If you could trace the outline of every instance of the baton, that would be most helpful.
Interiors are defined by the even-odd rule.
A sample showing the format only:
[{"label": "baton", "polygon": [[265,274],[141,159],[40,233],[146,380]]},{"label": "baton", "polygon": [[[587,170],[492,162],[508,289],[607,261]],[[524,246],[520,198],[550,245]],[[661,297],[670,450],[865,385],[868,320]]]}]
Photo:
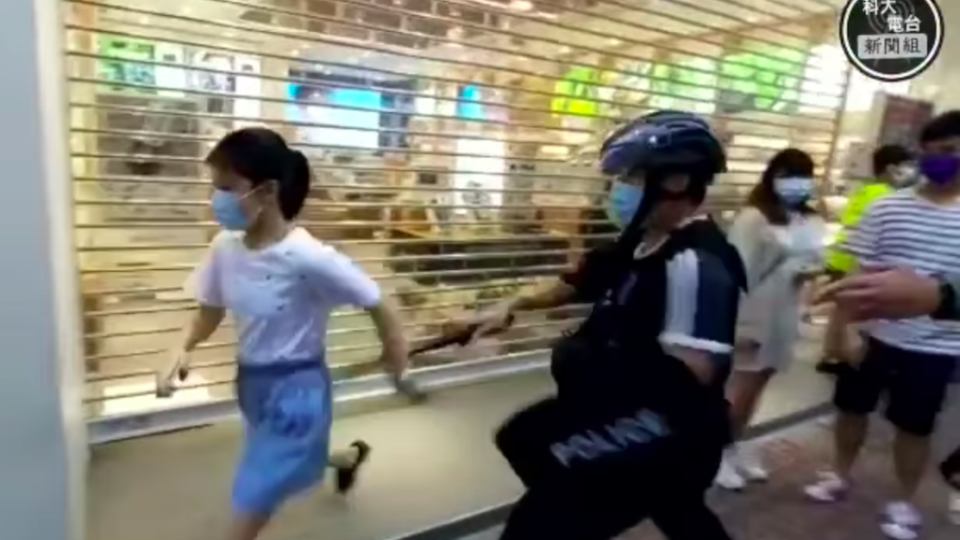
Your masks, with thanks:
[{"label": "baton", "polygon": [[[410,350],[408,356],[415,356],[454,345],[465,346],[473,339],[480,327],[480,323],[472,323],[464,328],[463,330],[449,335],[443,335],[432,339]],[[512,326],[515,318],[513,314],[510,314],[505,322],[507,327]]]},{"label": "baton", "polygon": [[[454,345],[465,346],[473,339],[480,327],[480,323],[472,323],[459,332],[434,338],[410,350],[408,356],[415,356]],[[165,389],[161,383],[161,376],[159,371],[156,375],[156,398],[171,398],[176,389]],[[189,373],[189,368],[181,367],[178,371],[177,379],[184,382]],[[408,392],[415,396],[419,391],[407,380],[406,384],[410,385]],[[512,326],[515,319],[514,315],[510,314],[505,322],[507,327]]]}]

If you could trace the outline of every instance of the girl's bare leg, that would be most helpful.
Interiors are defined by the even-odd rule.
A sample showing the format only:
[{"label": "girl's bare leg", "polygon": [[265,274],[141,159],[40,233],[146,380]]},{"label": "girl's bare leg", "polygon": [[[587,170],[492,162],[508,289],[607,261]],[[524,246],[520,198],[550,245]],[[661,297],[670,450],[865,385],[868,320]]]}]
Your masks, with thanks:
[{"label": "girl's bare leg", "polygon": [[751,481],[764,481],[769,474],[751,448],[739,448],[737,443],[752,420],[765,388],[775,372],[771,369],[750,369],[754,365],[759,348],[754,346],[743,346],[735,353],[737,357],[735,364],[742,368],[734,372],[727,388],[727,398],[730,404],[731,432],[733,443],[724,453],[724,458],[714,482],[725,489],[737,491],[744,488]]},{"label": "girl's bare leg", "polygon": [[756,366],[757,357],[760,352],[760,346],[753,343],[738,344],[734,352],[735,358],[734,365],[745,369],[735,369],[727,386],[727,398],[730,405],[732,433],[734,441],[739,439],[752,420],[764,391],[775,372],[773,369]]},{"label": "girl's bare leg", "polygon": [[727,396],[731,409],[731,422],[734,439],[737,440],[741,437],[743,432],[750,424],[765,390],[775,371],[769,369],[758,371],[741,371],[734,373],[728,386]]}]

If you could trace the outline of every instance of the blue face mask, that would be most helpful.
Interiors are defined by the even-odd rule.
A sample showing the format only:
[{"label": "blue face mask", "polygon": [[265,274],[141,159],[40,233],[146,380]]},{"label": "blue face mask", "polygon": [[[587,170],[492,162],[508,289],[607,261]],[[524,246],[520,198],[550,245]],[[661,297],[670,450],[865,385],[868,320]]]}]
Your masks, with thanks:
[{"label": "blue face mask", "polygon": [[242,201],[247,195],[240,196],[235,193],[216,189],[211,200],[211,205],[215,219],[224,229],[234,231],[241,231],[249,228],[251,221],[242,205]]},{"label": "blue face mask", "polygon": [[644,196],[644,191],[642,187],[627,184],[620,181],[615,181],[609,193],[607,212],[609,219],[622,228],[630,224],[639,208]]},{"label": "blue face mask", "polygon": [[794,207],[799,206],[807,202],[813,196],[814,182],[813,178],[796,176],[798,177],[783,177],[774,179],[774,189],[777,194],[786,205]]}]

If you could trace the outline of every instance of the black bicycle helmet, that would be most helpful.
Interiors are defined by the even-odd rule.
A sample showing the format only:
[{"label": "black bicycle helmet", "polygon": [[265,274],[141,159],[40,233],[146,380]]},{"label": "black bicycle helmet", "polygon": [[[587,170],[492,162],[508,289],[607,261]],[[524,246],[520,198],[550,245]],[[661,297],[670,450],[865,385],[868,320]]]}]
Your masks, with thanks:
[{"label": "black bicycle helmet", "polygon": [[717,173],[726,172],[726,158],[721,140],[707,122],[701,116],[681,111],[661,110],[642,116],[616,129],[603,143],[600,153],[600,168],[603,173],[620,177],[628,177],[655,171],[688,173],[699,182],[709,184]]}]

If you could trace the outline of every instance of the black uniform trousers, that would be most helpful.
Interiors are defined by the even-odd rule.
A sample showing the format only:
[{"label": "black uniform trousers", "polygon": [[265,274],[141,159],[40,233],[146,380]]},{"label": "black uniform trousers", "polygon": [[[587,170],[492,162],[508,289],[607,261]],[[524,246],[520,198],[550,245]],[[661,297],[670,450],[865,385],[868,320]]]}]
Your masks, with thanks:
[{"label": "black uniform trousers", "polygon": [[[669,540],[730,540],[729,536],[715,514],[705,503],[705,495],[712,483],[722,457],[724,442],[713,438],[685,437],[662,442],[644,459],[633,460],[630,465],[619,465],[606,470],[592,470],[587,474],[571,474],[562,479],[558,475],[548,474],[557,480],[533,483],[516,504],[505,525],[501,540],[609,540],[650,518]],[[557,406],[555,398],[551,398],[533,405],[524,411],[531,420]],[[523,419],[511,422],[511,429],[536,431],[540,426],[522,426]],[[512,452],[505,442],[498,436],[498,446],[509,456]],[[528,474],[517,471],[522,478]]]}]

